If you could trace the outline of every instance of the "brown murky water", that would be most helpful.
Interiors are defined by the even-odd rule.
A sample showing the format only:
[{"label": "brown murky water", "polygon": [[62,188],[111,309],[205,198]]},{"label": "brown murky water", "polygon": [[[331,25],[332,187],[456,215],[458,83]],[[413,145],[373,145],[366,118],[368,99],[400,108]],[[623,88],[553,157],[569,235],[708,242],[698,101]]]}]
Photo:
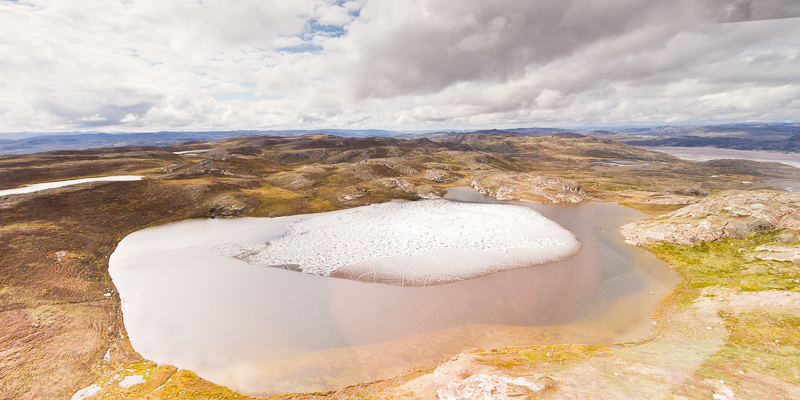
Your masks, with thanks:
[{"label": "brown murky water", "polygon": [[[565,343],[607,343],[636,339],[648,334],[652,324],[649,314],[657,303],[678,280],[671,268],[642,250],[624,243],[618,227],[645,216],[637,211],[610,203],[591,203],[572,205],[537,205],[518,203],[532,208],[575,233],[584,245],[580,253],[567,261],[539,267],[507,271],[467,281],[427,287],[402,287],[313,276],[291,271],[253,266],[213,254],[207,246],[220,242],[259,243],[281,234],[284,226],[300,217],[188,221],[144,230],[126,237],[112,257],[110,272],[121,295],[126,328],[135,349],[148,359],[192,370],[207,379],[249,394],[307,391],[336,388],[361,381],[388,377],[438,363],[468,349],[521,345]],[[454,201],[497,202],[466,188],[455,188],[446,196]]]}]

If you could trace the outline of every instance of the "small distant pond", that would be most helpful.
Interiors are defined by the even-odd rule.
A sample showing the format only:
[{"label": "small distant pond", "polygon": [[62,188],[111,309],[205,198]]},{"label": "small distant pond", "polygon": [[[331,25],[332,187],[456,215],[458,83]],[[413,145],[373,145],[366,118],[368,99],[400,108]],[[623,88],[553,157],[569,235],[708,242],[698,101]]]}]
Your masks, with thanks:
[{"label": "small distant pond", "polygon": [[[208,380],[251,395],[333,389],[358,382],[389,377],[439,363],[465,350],[506,346],[566,343],[598,344],[640,339],[652,329],[650,314],[656,304],[679,280],[670,267],[640,248],[625,244],[618,227],[646,216],[638,211],[611,203],[589,203],[562,205],[516,204],[531,208],[573,232],[583,244],[580,253],[565,261],[542,266],[505,271],[469,280],[433,286],[405,287],[316,276],[283,269],[255,266],[216,254],[208,247],[220,243],[257,244],[283,235],[286,225],[302,217],[191,220],[142,230],[123,238],[110,260],[110,273],[122,299],[124,322],[134,348],[146,358],[193,371]],[[462,202],[502,203],[468,188],[453,188],[445,198]]]}]

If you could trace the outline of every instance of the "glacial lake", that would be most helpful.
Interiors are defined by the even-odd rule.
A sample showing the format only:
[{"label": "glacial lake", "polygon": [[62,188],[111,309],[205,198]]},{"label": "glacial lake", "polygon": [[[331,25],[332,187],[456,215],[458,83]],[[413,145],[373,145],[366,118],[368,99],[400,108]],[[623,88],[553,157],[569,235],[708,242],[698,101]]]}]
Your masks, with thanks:
[{"label": "glacial lake", "polygon": [[[256,395],[334,389],[362,381],[385,378],[431,366],[469,349],[559,343],[604,344],[643,338],[652,329],[651,311],[679,280],[669,266],[642,249],[625,243],[618,227],[646,216],[638,211],[611,203],[556,204],[552,205],[513,203],[534,209],[573,232],[583,244],[580,252],[568,260],[553,264],[505,271],[474,279],[434,286],[405,287],[316,276],[277,268],[259,267],[213,253],[208,246],[220,243],[257,244],[281,236],[287,224],[312,215],[275,218],[211,219],[185,221],[141,230],[123,238],[110,260],[110,273],[122,300],[124,323],[133,347],[147,359],[194,371],[203,378],[244,393]],[[470,188],[453,188],[445,198],[465,202],[505,203],[479,194]]]}]

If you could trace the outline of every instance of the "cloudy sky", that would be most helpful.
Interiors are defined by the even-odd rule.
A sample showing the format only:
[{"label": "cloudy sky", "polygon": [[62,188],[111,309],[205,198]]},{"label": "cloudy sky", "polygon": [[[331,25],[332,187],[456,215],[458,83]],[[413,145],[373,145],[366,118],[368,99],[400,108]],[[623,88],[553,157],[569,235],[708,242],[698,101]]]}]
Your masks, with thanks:
[{"label": "cloudy sky", "polygon": [[799,121],[800,109],[800,2],[791,0],[175,0],[0,0],[0,132],[208,130],[337,128],[411,130],[501,127],[664,125],[758,121]]}]

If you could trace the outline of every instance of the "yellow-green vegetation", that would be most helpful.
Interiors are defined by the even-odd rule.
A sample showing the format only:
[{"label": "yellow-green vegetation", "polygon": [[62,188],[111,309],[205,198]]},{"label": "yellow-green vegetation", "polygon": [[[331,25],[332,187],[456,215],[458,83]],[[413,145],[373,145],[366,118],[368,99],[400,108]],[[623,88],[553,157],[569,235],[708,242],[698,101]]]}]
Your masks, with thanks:
[{"label": "yellow-green vegetation", "polygon": [[764,312],[732,313],[729,309],[720,313],[730,333],[728,340],[723,348],[708,361],[700,372],[714,378],[737,382],[742,380],[742,375],[756,371],[800,386],[800,329],[800,315],[796,314]]},{"label": "yellow-green vegetation", "polygon": [[236,393],[226,388],[219,386],[198,378],[195,374],[189,371],[182,370],[175,373],[168,382],[167,382],[152,394],[158,398],[204,399],[218,399],[222,400],[235,399],[250,399],[252,397]]},{"label": "yellow-green vegetation", "polygon": [[486,364],[509,370],[525,370],[535,366],[539,372],[553,372],[560,369],[566,363],[574,362],[587,359],[591,356],[600,356],[609,350],[606,345],[550,345],[544,346],[510,347],[495,349],[480,354],[486,354],[479,360]]},{"label": "yellow-green vegetation", "polygon": [[[794,235],[792,231],[766,233],[742,239],[727,239],[690,246],[667,244],[653,246],[650,250],[667,261],[681,274],[683,281],[675,291],[677,305],[683,308],[690,308],[700,296],[720,297],[718,316],[727,333],[724,343],[696,372],[698,376],[726,382],[731,387],[738,387],[746,392],[756,386],[772,389],[791,384],[800,386],[800,310],[797,303],[787,307],[775,301],[800,291],[800,266],[792,262],[766,261],[753,257],[758,246],[774,243],[781,235]],[[742,293],[739,297],[747,300],[731,304],[727,300],[731,293]],[[763,398],[790,398],[786,397],[771,397],[762,393]],[[746,297],[749,292],[753,297]]]},{"label": "yellow-green vegetation", "polygon": [[174,367],[166,365],[158,365],[150,361],[143,361],[108,371],[93,384],[100,388],[96,396],[106,399],[168,398],[185,399],[218,399],[222,400],[243,399],[253,399],[253,397],[240,394],[206,381],[189,371],[178,370]]},{"label": "yellow-green vegetation", "polygon": [[620,204],[632,208],[636,209],[648,215],[652,216],[656,216],[668,213],[680,209],[686,206],[683,204],[651,204],[632,202],[624,202]]},{"label": "yellow-green vegetation", "polygon": [[800,291],[800,266],[789,262],[767,261],[747,256],[752,254],[758,246],[773,243],[782,232],[772,232],[737,240],[733,238],[701,243],[694,246],[679,245],[667,243],[651,246],[649,250],[669,263],[681,276],[683,281],[677,291],[679,304],[688,304],[698,297],[701,290],[706,287],[713,286],[750,291],[777,290]]}]

